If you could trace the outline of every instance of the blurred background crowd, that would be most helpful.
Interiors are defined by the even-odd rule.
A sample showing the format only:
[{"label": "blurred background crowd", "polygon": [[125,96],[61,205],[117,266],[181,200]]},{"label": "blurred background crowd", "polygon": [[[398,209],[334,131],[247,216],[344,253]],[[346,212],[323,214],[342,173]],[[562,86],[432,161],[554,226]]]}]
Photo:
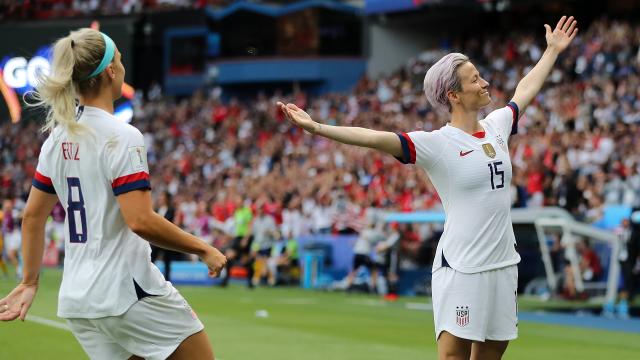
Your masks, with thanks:
[{"label": "blurred background crowd", "polygon": [[[423,77],[427,69],[444,54],[454,49],[468,55],[489,84],[493,102],[485,112],[506,105],[519,80],[541,56],[545,46],[539,34],[514,33],[508,36],[491,34],[448,44],[446,48],[430,49],[418,54],[394,73],[375,79],[364,76],[350,93],[312,96],[294,88],[294,93],[259,94],[256,98],[223,100],[219,88],[200,91],[189,97],[169,98],[156,89],[151,96],[139,96],[132,123],[142,131],[146,140],[154,195],[166,191],[174,196],[177,222],[186,229],[212,242],[224,233],[233,235],[233,214],[247,204],[252,208],[263,207],[286,236],[296,237],[304,234],[328,232],[357,233],[366,225],[368,208],[402,211],[441,209],[441,203],[426,174],[414,167],[403,165],[391,157],[373,151],[340,145],[305,133],[291,126],[276,108],[276,101],[294,102],[322,123],[364,127],[394,131],[435,130],[447,123],[448,114],[433,111],[422,92]],[[639,25],[602,18],[583,29],[569,49],[559,60],[544,89],[521,118],[518,135],[512,137],[509,145],[514,166],[513,207],[559,206],[566,208],[578,219],[590,222],[598,221],[605,204],[639,205],[640,199],[640,80]],[[31,137],[17,134],[38,134],[38,124],[32,122],[13,125],[5,122],[0,128],[2,159],[0,190],[4,198],[16,194],[26,197],[37,160],[40,144]],[[424,241],[431,233],[416,234],[410,226],[404,226],[402,241],[409,257],[413,242]]]},{"label": "blurred background crowd", "polygon": [[[296,11],[294,1],[253,2],[216,0],[0,1],[0,20],[15,21],[112,16],[117,19],[131,15],[130,25],[110,24],[115,39],[133,29],[135,42],[121,41],[126,66],[131,66],[127,79],[140,89],[125,98],[132,103],[132,122],[145,136],[154,199],[159,210],[184,229],[228,252],[236,264],[248,268],[249,284],[257,284],[263,274],[269,284],[277,282],[273,274],[286,269],[287,282],[298,277],[299,251],[296,240],[312,235],[338,234],[355,236],[353,270],[363,265],[392,279],[397,271],[429,267],[443,226],[437,223],[381,223],[383,212],[443,211],[442,204],[427,175],[416,167],[404,165],[392,157],[374,151],[342,145],[292,127],[276,107],[276,101],[293,102],[322,123],[400,132],[437,130],[449,120],[449,114],[436,111],[428,103],[422,89],[426,70],[449,51],[466,53],[490,85],[492,102],[482,114],[507,105],[520,79],[533,67],[545,49],[542,24],[534,29],[529,22],[500,24],[510,32],[486,27],[470,36],[463,31],[434,35],[438,40],[427,45],[413,38],[412,51],[399,65],[382,72],[365,72],[344,91],[317,91],[312,82],[297,81],[282,68],[295,64],[288,57],[309,59],[320,67],[338,58],[367,53],[353,20],[363,18],[346,6],[333,13],[339,2],[323,1],[319,10]],[[601,15],[582,24],[578,36],[558,60],[543,89],[521,117],[517,134],[509,139],[513,170],[512,207],[534,209],[549,206],[563,207],[578,221],[598,224],[608,206],[640,207],[640,26],[637,22]],[[39,132],[40,121],[0,122],[0,198],[4,199],[3,233],[14,231],[29,191],[44,134]],[[236,83],[223,84],[225,70],[220,70],[216,81],[195,81],[197,91],[177,91],[185,78],[206,78],[224,65],[233,70],[235,60],[254,62],[255,74],[263,75],[260,66],[278,56],[283,62],[274,76],[244,87],[243,69],[234,74]],[[588,242],[579,241],[580,270],[602,280],[607,269]],[[420,23],[431,16],[427,10],[417,15],[370,15],[371,35],[390,23]],[[555,270],[570,277],[562,244],[558,238],[550,240]],[[59,246],[65,209],[58,208],[47,234]],[[183,30],[193,22],[207,28],[206,37]],[[497,2],[477,2],[494,6],[487,19],[504,19]],[[579,297],[571,278],[564,283],[566,297]],[[252,236],[251,260],[238,244]],[[169,24],[178,28],[175,42],[168,40]],[[258,30],[238,27],[235,23],[253,23]],[[354,283],[354,270],[345,279],[346,288]],[[308,37],[292,30],[308,25]],[[230,4],[247,11],[224,12]],[[629,222],[618,231],[629,238]],[[164,259],[180,259],[179,254],[163,253]],[[459,13],[445,9],[442,19]],[[185,11],[174,20],[171,11]],[[376,54],[374,38],[369,52]],[[146,16],[160,13],[170,14],[165,17]],[[370,67],[378,58],[371,54]]]},{"label": "blurred background crowd", "polygon": [[45,0],[41,1],[27,0],[16,1],[12,0],[1,0],[0,5],[0,19],[10,19],[14,20],[37,19],[44,20],[65,17],[77,17],[115,15],[138,13],[146,11],[168,11],[180,8],[202,8],[209,5],[214,6],[222,6],[232,4],[233,0]]}]

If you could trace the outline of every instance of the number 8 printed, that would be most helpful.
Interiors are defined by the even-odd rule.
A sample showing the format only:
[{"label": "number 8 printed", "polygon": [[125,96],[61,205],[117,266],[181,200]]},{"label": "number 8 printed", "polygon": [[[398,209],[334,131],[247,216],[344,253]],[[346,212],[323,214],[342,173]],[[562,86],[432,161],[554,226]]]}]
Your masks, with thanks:
[{"label": "number 8 printed", "polygon": [[[84,243],[87,241],[86,226],[86,213],[84,205],[84,201],[79,178],[68,177],[67,179],[68,187],[68,201],[67,214],[69,226],[70,243]],[[78,213],[81,224],[76,223],[77,219],[76,214]],[[74,194],[73,188],[77,189],[77,193]]]}]

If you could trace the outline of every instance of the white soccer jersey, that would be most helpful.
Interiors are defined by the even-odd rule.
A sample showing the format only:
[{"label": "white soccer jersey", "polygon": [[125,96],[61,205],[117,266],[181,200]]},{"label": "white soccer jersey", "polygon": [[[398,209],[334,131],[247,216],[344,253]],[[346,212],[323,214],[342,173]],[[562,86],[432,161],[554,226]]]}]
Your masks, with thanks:
[{"label": "white soccer jersey", "polygon": [[43,191],[56,194],[66,211],[65,228],[65,254],[63,278],[59,295],[58,316],[65,318],[97,318],[122,314],[145,293],[153,295],[166,295],[170,289],[159,270],[150,261],[150,244],[130,230],[123,218],[116,196],[130,191],[150,189],[148,167],[143,137],[139,130],[117,119],[112,115],[98,108],[85,106],[78,121],[93,130],[91,135],[87,134],[71,137],[62,128],[56,128],[42,146],[33,186]]},{"label": "white soccer jersey", "polygon": [[437,247],[432,272],[445,265],[464,273],[475,273],[517,264],[521,259],[515,249],[515,240],[510,213],[511,200],[510,189],[512,170],[507,144],[508,136],[516,131],[518,110],[516,104],[512,102],[505,107],[492,112],[480,122],[485,131],[481,134],[471,135],[458,128],[447,125],[438,130],[430,132],[419,131],[398,134],[404,150],[403,159],[398,159],[404,163],[415,163],[425,170],[433,183],[442,201],[446,217],[444,230]]}]

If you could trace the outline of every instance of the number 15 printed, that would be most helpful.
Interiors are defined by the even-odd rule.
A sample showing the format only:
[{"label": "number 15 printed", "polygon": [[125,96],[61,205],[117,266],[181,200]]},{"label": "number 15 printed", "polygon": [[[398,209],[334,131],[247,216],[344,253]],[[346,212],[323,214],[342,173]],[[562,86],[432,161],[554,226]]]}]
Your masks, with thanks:
[{"label": "number 15 printed", "polygon": [[503,164],[501,160],[487,164],[490,170],[490,174],[491,186],[492,190],[499,189],[504,187],[504,171],[499,169],[499,166]]}]

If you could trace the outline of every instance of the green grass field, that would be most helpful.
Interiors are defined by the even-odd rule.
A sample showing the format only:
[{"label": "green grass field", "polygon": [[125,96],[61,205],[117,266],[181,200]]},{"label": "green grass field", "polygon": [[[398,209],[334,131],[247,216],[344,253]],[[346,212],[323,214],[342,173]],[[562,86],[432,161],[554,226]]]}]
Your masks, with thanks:
[{"label": "green grass field", "polygon": [[[312,360],[437,359],[435,346],[432,313],[428,311],[407,309],[407,303],[429,303],[427,298],[407,298],[394,303],[386,303],[373,296],[318,292],[287,288],[260,288],[252,291],[240,286],[232,286],[228,289],[196,287],[179,287],[180,291],[190,303],[204,324],[214,347],[217,358],[221,360],[245,360],[250,359],[273,360],[291,359]],[[519,325],[520,337],[509,346],[504,359],[560,359],[565,360],[640,359],[640,336],[634,334],[594,330],[565,326],[547,325],[521,321]],[[46,318],[64,326],[64,321],[56,317],[57,294],[62,272],[56,270],[46,270],[42,277],[40,290],[30,313],[37,321],[0,323],[0,359],[83,359],[87,358],[70,331],[41,323]],[[14,287],[13,281],[0,280],[0,294],[5,295]],[[520,310],[531,309],[532,303],[521,302]],[[269,317],[256,317],[258,310],[266,310]]]}]

